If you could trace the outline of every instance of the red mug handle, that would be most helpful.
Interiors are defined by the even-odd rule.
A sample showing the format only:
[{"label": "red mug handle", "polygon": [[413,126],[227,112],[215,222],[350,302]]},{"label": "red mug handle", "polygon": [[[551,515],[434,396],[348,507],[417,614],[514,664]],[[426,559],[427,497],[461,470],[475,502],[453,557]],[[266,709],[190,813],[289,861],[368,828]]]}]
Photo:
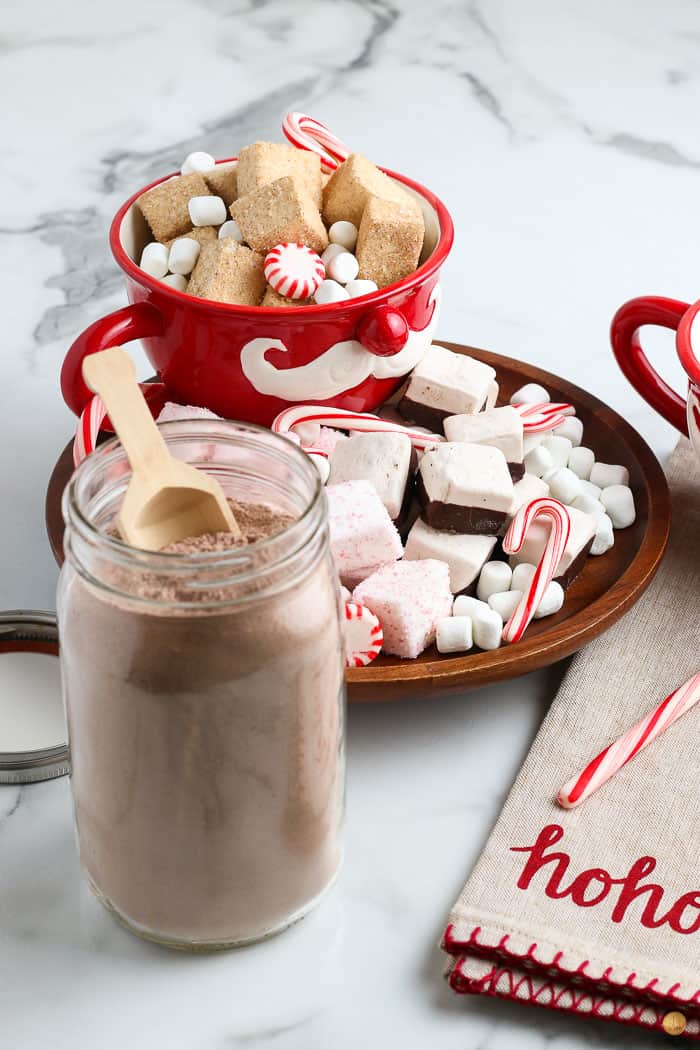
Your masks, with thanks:
[{"label": "red mug handle", "polygon": [[689,304],[672,299],[649,296],[630,300],[618,309],[611,323],[611,342],[615,357],[624,375],[641,396],[660,414],[683,434],[688,435],[686,408],[686,399],[670,387],[651,365],[642,348],[638,330],[645,325],[656,325],[676,331],[683,316],[689,308]]},{"label": "red mug handle", "polygon": [[[126,306],[96,321],[81,333],[68,350],[61,371],[61,389],[64,400],[70,409],[79,416],[93,395],[85,383],[82,374],[82,363],[86,356],[135,339],[155,337],[164,332],[164,321],[162,316],[152,304],[143,302]],[[160,383],[141,384],[152,409],[159,411],[166,399],[164,386]]]}]

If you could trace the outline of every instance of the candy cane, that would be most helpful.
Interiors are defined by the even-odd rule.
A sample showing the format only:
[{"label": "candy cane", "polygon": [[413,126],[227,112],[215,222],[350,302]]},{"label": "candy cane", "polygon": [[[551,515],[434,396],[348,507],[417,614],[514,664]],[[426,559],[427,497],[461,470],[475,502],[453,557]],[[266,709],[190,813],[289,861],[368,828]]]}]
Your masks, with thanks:
[{"label": "candy cane", "polygon": [[543,520],[550,523],[551,527],[545,548],[528,590],[524,592],[515,610],[503,629],[503,641],[512,643],[520,640],[533,617],[553,577],[569,538],[571,523],[569,514],[565,506],[555,499],[544,497],[534,500],[522,507],[513,518],[502,544],[504,552],[511,554],[517,553],[522,547],[528,531],[534,521]]},{"label": "candy cane", "polygon": [[95,449],[101,426],[107,414],[106,408],[99,395],[93,395],[81,414],[73,445],[73,461],[76,468]]},{"label": "candy cane", "polygon": [[566,416],[575,414],[574,406],[567,403],[525,403],[512,406],[522,417],[524,431],[530,433],[542,432],[554,429],[564,423]]},{"label": "candy cane", "polygon": [[558,793],[557,800],[562,807],[570,809],[579,805],[608,781],[614,774],[700,700],[700,673],[696,673],[617,740],[606,748],[579,773],[565,784]]},{"label": "candy cane", "polygon": [[289,112],[283,122],[282,129],[284,134],[290,143],[298,148],[312,151],[320,156],[323,166],[329,170],[335,170],[340,162],[345,161],[351,152],[348,146],[332,133],[328,127],[308,115],[298,112]]},{"label": "candy cane", "polygon": [[346,666],[351,667],[366,666],[378,656],[383,643],[383,631],[378,617],[368,608],[362,604],[347,600],[345,604],[345,630]]},{"label": "candy cane", "polygon": [[294,427],[307,423],[316,423],[338,429],[362,432],[405,433],[417,449],[423,449],[445,440],[443,436],[391,422],[369,413],[354,413],[328,406],[298,405],[282,411],[273,421],[271,429],[277,433],[292,431]]}]

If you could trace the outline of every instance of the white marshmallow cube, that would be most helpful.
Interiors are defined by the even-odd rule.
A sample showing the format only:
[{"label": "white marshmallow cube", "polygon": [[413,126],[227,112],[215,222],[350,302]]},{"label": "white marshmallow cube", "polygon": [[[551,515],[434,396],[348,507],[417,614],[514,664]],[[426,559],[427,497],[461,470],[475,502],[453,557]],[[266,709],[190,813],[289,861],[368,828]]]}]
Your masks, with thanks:
[{"label": "white marshmallow cube", "polygon": [[548,586],[534,615],[535,620],[541,618],[554,614],[562,608],[564,601],[564,591],[561,585],[556,581],[552,580]]},{"label": "white marshmallow cube", "polygon": [[595,457],[592,450],[584,446],[578,446],[572,447],[568,460],[567,466],[571,470],[582,480],[588,480],[595,461]]},{"label": "white marshmallow cube", "polygon": [[582,479],[581,483],[582,487],[582,492],[597,500],[598,500],[601,494],[602,490],[599,486],[595,485],[586,479]]},{"label": "white marshmallow cube", "polygon": [[326,279],[319,285],[314,294],[314,300],[316,304],[324,305],[348,299],[351,297],[343,286],[334,280]]},{"label": "white marshmallow cube", "polygon": [[359,263],[356,257],[347,251],[343,251],[333,256],[326,266],[326,272],[328,277],[344,285],[348,282],[355,279],[359,271]]},{"label": "white marshmallow cube", "polygon": [[503,592],[499,592],[490,596],[488,602],[490,608],[497,612],[502,619],[504,623],[509,620],[520,601],[523,593],[519,590],[511,590]]},{"label": "white marshmallow cube", "polygon": [[540,478],[545,474],[551,471],[556,467],[552,455],[549,451],[543,444],[539,444],[524,455],[524,464],[526,472]]},{"label": "white marshmallow cube", "polygon": [[562,424],[553,431],[554,436],[561,436],[569,439],[574,447],[580,446],[583,438],[583,425],[580,419],[575,416],[568,416]]},{"label": "white marshmallow cube", "polygon": [[550,491],[550,495],[554,498],[567,505],[572,503],[581,493],[581,481],[576,474],[567,467],[560,467],[548,480]]},{"label": "white marshmallow cube", "polygon": [[436,631],[436,646],[439,652],[444,653],[467,651],[473,647],[472,622],[470,616],[452,616],[438,621]]},{"label": "white marshmallow cube", "polygon": [[595,517],[605,514],[605,509],[602,503],[597,499],[582,491],[571,503],[574,508]]},{"label": "white marshmallow cube", "polygon": [[337,244],[341,246],[349,252],[352,252],[356,245],[358,234],[358,229],[351,221],[338,220],[331,225],[328,230],[329,241],[333,244]]},{"label": "white marshmallow cube", "polygon": [[367,279],[355,279],[347,282],[345,286],[346,290],[351,298],[363,296],[378,291],[378,286],[374,281]]},{"label": "white marshmallow cube", "polygon": [[602,489],[612,486],[620,485],[627,486],[629,483],[629,472],[626,467],[619,465],[614,465],[597,462],[592,469],[590,476],[590,481],[598,486]]},{"label": "white marshmallow cube", "polygon": [[189,215],[193,226],[197,227],[214,225],[218,226],[226,221],[228,212],[224,200],[220,197],[212,195],[193,196],[188,202]]},{"label": "white marshmallow cube", "polygon": [[185,291],[187,287],[187,281],[186,277],[177,273],[169,274],[161,279],[163,283],[181,292]]},{"label": "white marshmallow cube", "polygon": [[508,562],[496,561],[489,561],[482,568],[477,586],[477,596],[482,602],[487,602],[491,595],[509,590],[512,578],[512,570]]},{"label": "white marshmallow cube", "polygon": [[563,467],[567,466],[572,447],[572,443],[568,438],[552,435],[550,435],[543,440],[542,447],[546,449],[550,452],[556,466]]},{"label": "white marshmallow cube", "polygon": [[168,273],[168,250],[165,245],[155,242],[150,242],[144,247],[139,264],[143,271],[156,278],[162,278]]},{"label": "white marshmallow cube", "polygon": [[636,519],[636,512],[632,490],[627,486],[619,483],[603,488],[600,499],[615,529],[624,529],[633,524]]},{"label": "white marshmallow cube", "polygon": [[218,239],[232,238],[240,244],[243,240],[243,236],[237,221],[230,219],[225,222],[223,222],[218,231]]},{"label": "white marshmallow cube", "polygon": [[168,268],[173,274],[186,275],[190,274],[198,258],[201,248],[199,242],[189,237],[180,237],[174,241],[170,249],[168,260]]},{"label": "white marshmallow cube", "polygon": [[536,565],[524,562],[514,567],[511,585],[513,590],[528,591],[531,583],[536,571]]},{"label": "white marshmallow cube", "polygon": [[590,551],[591,555],[598,556],[607,552],[614,544],[613,523],[607,514],[603,513],[596,518],[596,531]]},{"label": "white marshmallow cube", "polygon": [[501,646],[503,627],[503,620],[497,612],[486,605],[485,608],[477,608],[472,616],[472,632],[474,644],[483,650],[488,651],[497,649]]},{"label": "white marshmallow cube", "polygon": [[215,158],[208,153],[203,151],[194,151],[187,156],[181,167],[181,175],[187,175],[196,172],[202,173],[210,171],[214,169],[216,165]]},{"label": "white marshmallow cube", "polygon": [[489,609],[488,604],[472,596],[466,595],[459,595],[454,599],[453,608],[453,617],[460,617],[467,616],[473,619]]},{"label": "white marshmallow cube", "polygon": [[516,391],[510,398],[510,404],[514,405],[526,403],[540,403],[549,402],[551,398],[547,390],[539,384],[531,383],[524,386]]}]

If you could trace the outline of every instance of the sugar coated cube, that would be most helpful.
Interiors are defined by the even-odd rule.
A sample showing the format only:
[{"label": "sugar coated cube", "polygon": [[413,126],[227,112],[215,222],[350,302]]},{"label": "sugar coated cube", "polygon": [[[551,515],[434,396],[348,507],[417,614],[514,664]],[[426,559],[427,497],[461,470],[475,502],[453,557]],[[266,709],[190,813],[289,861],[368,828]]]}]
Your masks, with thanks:
[{"label": "sugar coated cube", "polygon": [[354,480],[335,485],[329,485],[326,490],[328,499],[331,549],[340,575],[363,567],[394,561],[402,556],[403,548],[399,535],[374,486],[367,480]]},{"label": "sugar coated cube", "polygon": [[237,168],[229,162],[216,165],[213,169],[203,173],[204,179],[212,194],[223,199],[228,208],[238,196],[237,181]]},{"label": "sugar coated cube", "polygon": [[288,175],[262,186],[238,198],[230,207],[231,216],[238,223],[244,239],[256,252],[267,253],[278,243],[298,243],[306,245],[319,253],[323,252],[328,245],[327,234],[314,200],[305,188]]},{"label": "sugar coated cube", "polygon": [[365,208],[359,228],[356,250],[360,278],[374,281],[381,288],[403,279],[416,270],[422,248],[425,229],[422,212],[411,205],[371,197]]},{"label": "sugar coated cube", "polygon": [[192,226],[188,205],[191,198],[211,194],[201,174],[196,171],[190,174],[178,176],[164,181],[142,194],[138,201],[138,205],[156,240],[165,241],[186,233]]},{"label": "sugar coated cube", "polygon": [[452,603],[447,564],[436,560],[400,561],[385,567],[362,582],[353,592],[353,599],[367,606],[380,620],[384,635],[383,651],[405,658],[415,658],[434,640],[438,622],[451,615]]},{"label": "sugar coated cube", "polygon": [[298,149],[287,144],[259,141],[245,147],[239,152],[237,168],[238,196],[244,196],[283,177],[290,177],[297,183],[301,190],[310,196],[317,210],[321,209],[322,191],[320,157],[312,151]]},{"label": "sugar coated cube", "polygon": [[266,286],[263,270],[263,257],[231,239],[208,242],[202,248],[190,279],[188,290],[190,294],[203,298],[230,303],[248,305],[259,305]]},{"label": "sugar coated cube", "polygon": [[355,153],[349,156],[346,161],[340,164],[328,181],[323,191],[323,212],[325,221],[331,226],[339,221],[351,222],[354,226],[359,228],[366,206],[371,198],[398,203],[408,209],[420,210],[416,201],[401,185],[379,170],[374,164],[361,154]]}]

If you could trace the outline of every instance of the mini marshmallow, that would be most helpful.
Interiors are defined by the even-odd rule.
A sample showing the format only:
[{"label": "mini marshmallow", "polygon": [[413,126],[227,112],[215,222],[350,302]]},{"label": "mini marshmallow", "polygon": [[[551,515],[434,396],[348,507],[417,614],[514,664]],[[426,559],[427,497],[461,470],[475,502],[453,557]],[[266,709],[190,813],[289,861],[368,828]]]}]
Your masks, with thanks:
[{"label": "mini marshmallow", "polygon": [[[573,471],[581,480],[588,480],[595,461],[595,457],[592,450],[584,446],[573,447],[570,451],[567,464],[569,469]],[[554,436],[569,436],[559,434],[559,430],[556,430]]]},{"label": "mini marshmallow", "polygon": [[528,590],[536,571],[536,566],[528,563],[522,563],[514,567],[511,584],[511,589],[523,592]]},{"label": "mini marshmallow", "polygon": [[524,455],[524,464],[526,472],[540,478],[545,474],[551,472],[555,467],[554,459],[551,453],[543,444],[539,444]]},{"label": "mini marshmallow", "polygon": [[578,510],[596,517],[606,513],[603,505],[599,500],[585,492],[580,492],[575,499],[571,501],[571,505]]},{"label": "mini marshmallow", "polygon": [[378,290],[377,284],[371,280],[355,279],[347,282],[345,288],[351,298],[354,298],[370,294]]},{"label": "mini marshmallow", "polygon": [[581,482],[577,475],[567,467],[560,467],[548,480],[550,495],[554,498],[565,504],[572,504],[581,492]]},{"label": "mini marshmallow", "polygon": [[168,273],[168,250],[164,245],[157,242],[150,242],[144,247],[139,264],[143,271],[156,278],[162,278]]},{"label": "mini marshmallow", "polygon": [[454,599],[453,610],[453,616],[457,617],[464,616],[469,616],[473,621],[474,616],[478,616],[485,611],[488,612],[489,608],[488,603],[481,601],[473,596],[463,595],[459,595]]},{"label": "mini marshmallow", "polygon": [[343,220],[338,220],[329,227],[328,232],[329,239],[332,244],[337,244],[341,246],[349,252],[352,252],[356,245],[358,234],[358,228],[351,222]]},{"label": "mini marshmallow", "polygon": [[161,279],[163,283],[181,292],[186,291],[188,281],[185,276],[176,273],[174,274],[169,274],[162,278]]},{"label": "mini marshmallow", "polygon": [[477,586],[477,597],[486,603],[492,594],[508,591],[511,585],[512,575],[512,570],[507,562],[497,561],[489,561],[482,568]]},{"label": "mini marshmallow", "polygon": [[525,456],[535,448],[541,445],[546,435],[546,432],[539,432],[531,433],[524,430],[523,439],[523,451]]},{"label": "mini marshmallow", "polygon": [[627,485],[621,484],[614,484],[603,488],[600,499],[615,529],[624,529],[633,524],[636,519],[636,514],[633,493]]},{"label": "mini marshmallow", "polygon": [[614,543],[613,523],[607,514],[603,513],[596,518],[596,531],[590,553],[594,556],[598,556],[603,554],[613,547]]},{"label": "mini marshmallow", "polygon": [[491,609],[497,612],[504,622],[508,621],[519,603],[523,593],[519,590],[509,590],[502,592],[498,592],[489,596],[488,603]]},{"label": "mini marshmallow", "polygon": [[194,196],[189,199],[188,208],[192,225],[196,227],[207,226],[218,226],[226,221],[228,212],[225,203],[221,197],[210,195],[204,196]]},{"label": "mini marshmallow", "polygon": [[322,252],[321,259],[326,267],[336,255],[340,254],[346,250],[342,245],[330,243],[326,249]]},{"label": "mini marshmallow", "polygon": [[472,631],[474,644],[483,650],[488,651],[497,649],[501,646],[503,627],[503,621],[500,615],[487,604],[484,609],[478,608],[472,615]]},{"label": "mini marshmallow", "polygon": [[319,305],[325,305],[351,298],[345,288],[335,280],[326,279],[319,285],[314,294],[314,302]]},{"label": "mini marshmallow", "polygon": [[573,447],[572,443],[568,438],[551,435],[544,439],[542,446],[550,452],[556,466],[563,467],[567,466],[570,454]]},{"label": "mini marshmallow", "polygon": [[574,447],[580,446],[583,438],[583,423],[575,416],[568,416],[562,424],[553,430],[553,435],[568,438]]},{"label": "mini marshmallow", "polygon": [[598,486],[602,489],[612,486],[629,486],[629,472],[627,468],[621,465],[614,465],[597,462],[593,467],[590,476],[590,481]]},{"label": "mini marshmallow", "polygon": [[216,165],[215,159],[209,154],[203,151],[195,151],[188,155],[182,165],[181,170],[181,175],[187,175],[196,172],[207,172],[213,170]]},{"label": "mini marshmallow", "polygon": [[243,240],[243,236],[237,222],[232,219],[230,219],[225,222],[223,222],[218,231],[218,239],[232,238],[241,244]]},{"label": "mini marshmallow", "polygon": [[534,616],[537,619],[552,615],[557,612],[562,608],[564,601],[564,590],[558,582],[552,580],[546,589]]},{"label": "mini marshmallow", "polygon": [[168,260],[168,268],[173,274],[188,275],[193,269],[199,255],[201,247],[198,241],[188,237],[182,237],[175,240],[170,249]]},{"label": "mini marshmallow", "polygon": [[444,653],[467,651],[473,647],[472,626],[471,618],[467,616],[451,616],[438,621],[436,632],[436,646],[439,652]]},{"label": "mini marshmallow", "polygon": [[582,479],[581,483],[582,487],[582,492],[597,500],[598,500],[601,494],[602,490],[599,486],[595,485],[588,480]]},{"label": "mini marshmallow", "polygon": [[533,383],[524,386],[516,391],[510,398],[510,404],[515,405],[527,403],[539,403],[550,402],[551,398],[547,390],[543,386]]},{"label": "mini marshmallow", "polygon": [[326,267],[326,271],[329,278],[343,285],[356,278],[359,271],[359,264],[357,258],[346,250],[333,256]]}]

